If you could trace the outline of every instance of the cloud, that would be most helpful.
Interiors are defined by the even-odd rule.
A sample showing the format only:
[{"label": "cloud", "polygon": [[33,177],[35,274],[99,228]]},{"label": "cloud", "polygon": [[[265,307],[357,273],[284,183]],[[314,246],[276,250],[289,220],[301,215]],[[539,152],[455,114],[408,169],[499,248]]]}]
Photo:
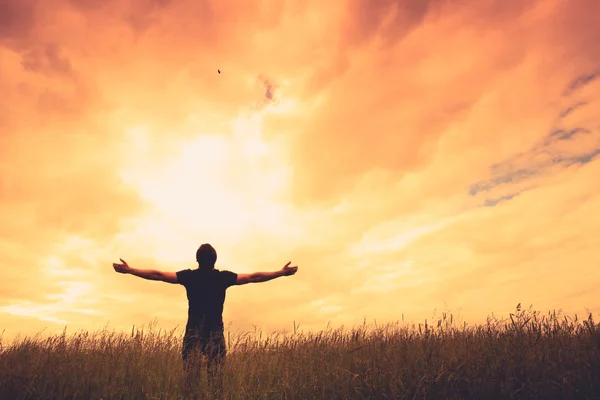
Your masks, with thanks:
[{"label": "cloud", "polygon": [[0,0],[0,43],[7,42],[11,44],[28,35],[33,30],[36,20],[37,0],[18,1],[12,0]]},{"label": "cloud", "polygon": [[594,306],[589,287],[600,282],[597,272],[598,159],[597,74],[600,59],[596,4],[590,0],[518,2],[381,1],[376,4],[354,0],[342,4],[317,2],[108,1],[0,2],[0,215],[0,262],[3,323],[37,330],[43,317],[50,326],[102,327],[109,321],[122,329],[158,318],[170,327],[185,323],[185,294],[183,288],[116,274],[109,265],[120,256],[137,267],[173,271],[194,267],[193,253],[199,243],[210,242],[218,249],[220,268],[241,272],[274,270],[290,260],[301,267],[296,276],[258,285],[230,289],[225,318],[239,329],[292,327],[293,321],[312,328],[363,322],[361,318],[421,320],[443,305],[478,320],[493,312],[511,311],[517,302],[574,309],[581,303]]},{"label": "cloud", "polygon": [[507,201],[517,196],[519,194],[517,193],[513,194],[511,194],[492,199],[486,199],[484,205],[487,207],[492,207],[502,202]]},{"label": "cloud", "polygon": [[[440,140],[449,129],[473,115],[473,108],[483,101],[492,86],[500,90],[497,76],[506,76],[524,67],[521,62],[527,55],[527,42],[519,43],[512,39],[516,32],[504,37],[495,35],[492,25],[512,18],[519,23],[527,8],[511,4],[505,14],[499,13],[489,1],[474,11],[462,4],[456,7],[434,2],[418,5],[407,2],[405,11],[396,2],[383,2],[366,13],[359,13],[362,2],[355,2],[356,9],[350,8],[344,22],[358,32],[357,37],[366,38],[370,35],[388,43],[385,52],[373,41],[357,42],[349,39],[338,44],[341,49],[333,52],[333,64],[340,64],[335,81],[325,89],[312,94],[314,105],[300,120],[291,122],[303,134],[294,135],[293,158],[298,168],[294,171],[297,191],[295,201],[336,201],[340,194],[350,189],[361,174],[377,169],[389,170],[400,175],[418,171],[433,161]],[[389,25],[410,29],[411,34],[402,34],[402,40],[393,32],[378,28],[384,15],[390,20]],[[478,31],[475,35],[457,28],[460,20]],[[487,26],[478,25],[475,18],[484,16],[494,24]],[[406,18],[410,23],[394,23],[392,18]],[[473,44],[465,49],[464,40],[470,40]],[[477,72],[477,80],[468,79]],[[434,40],[443,35],[444,41]],[[325,181],[318,176],[328,176]]]},{"label": "cloud", "polygon": [[[582,89],[587,85],[594,85],[593,73],[575,79],[569,85],[571,95],[568,100],[572,105],[559,112],[555,123],[550,132],[527,151],[521,152],[491,166],[492,178],[472,184],[469,189],[469,194],[473,196],[506,186],[511,187],[528,185],[528,190],[532,188],[532,181],[556,172],[557,168],[567,168],[585,164],[593,161],[600,153],[600,127],[592,116],[592,109],[596,106],[595,102],[579,101],[576,96],[578,92],[573,89]],[[486,205],[496,205],[496,200],[486,200]],[[500,200],[509,200],[513,195],[500,196]],[[577,125],[583,122],[583,126]]]},{"label": "cloud", "polygon": [[39,48],[33,49],[26,52],[22,59],[21,64],[26,71],[39,72],[48,72],[66,76],[70,76],[72,73],[72,67],[70,62],[62,52],[59,46],[55,44],[47,44]]},{"label": "cloud", "polygon": [[[571,82],[568,87],[563,96],[568,96],[575,92],[583,87],[588,85],[595,80],[600,76],[600,67],[598,71],[590,72],[592,73],[582,75]],[[572,107],[576,107],[581,105],[585,105],[585,103],[578,103]],[[560,115],[562,116],[566,116],[566,112]],[[571,111],[570,107],[567,111]]]},{"label": "cloud", "polygon": [[348,21],[349,40],[352,44],[357,45],[367,42],[374,37],[383,36],[389,43],[400,39],[414,28],[422,23],[430,7],[436,1],[419,1],[413,0],[404,2],[390,1],[382,1],[375,4],[366,0],[355,0],[349,2],[348,11],[349,16]]},{"label": "cloud", "polygon": [[263,78],[263,83],[265,88],[265,92],[264,99],[268,101],[273,101],[274,91],[276,89],[275,85],[265,78]]}]

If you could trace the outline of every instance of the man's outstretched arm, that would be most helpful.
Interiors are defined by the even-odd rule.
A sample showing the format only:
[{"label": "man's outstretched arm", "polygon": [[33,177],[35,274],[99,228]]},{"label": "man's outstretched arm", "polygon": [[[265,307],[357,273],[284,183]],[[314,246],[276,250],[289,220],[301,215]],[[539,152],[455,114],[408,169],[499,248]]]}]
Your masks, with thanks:
[{"label": "man's outstretched arm", "polygon": [[130,267],[123,259],[119,259],[123,264],[113,263],[113,267],[117,273],[129,274],[143,278],[149,280],[161,281],[169,283],[177,284],[178,280],[177,276],[175,272],[164,272],[156,270],[149,270],[137,269]]},{"label": "man's outstretched arm", "polygon": [[249,283],[256,283],[265,282],[277,278],[284,276],[288,276],[293,275],[297,272],[298,268],[297,266],[290,267],[291,262],[288,262],[281,270],[272,272],[258,272],[250,274],[238,274],[237,279],[235,285],[243,285]]}]

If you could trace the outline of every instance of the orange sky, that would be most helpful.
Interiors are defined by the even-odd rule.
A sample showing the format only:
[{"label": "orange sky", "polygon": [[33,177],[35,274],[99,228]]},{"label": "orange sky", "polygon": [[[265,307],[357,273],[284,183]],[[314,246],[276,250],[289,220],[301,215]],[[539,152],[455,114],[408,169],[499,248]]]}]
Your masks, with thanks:
[{"label": "orange sky", "polygon": [[301,267],[296,277],[229,289],[224,318],[235,329],[292,329],[294,320],[307,330],[359,323],[365,318],[379,322],[400,320],[421,321],[447,308],[475,323],[492,313],[505,317],[519,302],[543,310],[561,308],[567,312],[600,311],[600,234],[600,46],[599,3],[593,0],[493,1],[349,0],[345,3],[316,1],[80,0],[0,0],[0,326],[5,338],[41,330],[99,329],[107,325],[125,330],[158,319],[162,328],[185,324],[187,303],[183,287],[116,274],[110,265],[121,257],[134,267],[173,271],[195,267],[194,253],[199,244],[209,242],[219,251],[218,268],[241,273],[275,270],[290,260]]}]

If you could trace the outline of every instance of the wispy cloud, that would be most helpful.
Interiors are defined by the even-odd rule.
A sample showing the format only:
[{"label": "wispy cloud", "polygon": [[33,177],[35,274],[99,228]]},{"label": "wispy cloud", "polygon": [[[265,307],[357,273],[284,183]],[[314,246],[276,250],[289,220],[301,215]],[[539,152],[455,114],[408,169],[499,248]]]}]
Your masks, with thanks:
[{"label": "wispy cloud", "polygon": [[484,205],[487,207],[493,207],[497,205],[502,202],[507,201],[519,195],[516,193],[512,194],[503,196],[496,198],[490,199],[486,199]]},{"label": "wispy cloud", "polygon": [[[586,101],[576,101],[573,97],[577,95],[578,91],[593,83],[598,75],[594,73],[576,78],[569,86],[570,101],[575,103],[559,113],[555,125],[549,134],[535,144],[527,151],[519,153],[491,166],[490,170],[492,177],[488,179],[472,184],[469,189],[469,194],[474,197],[483,192],[488,192],[503,186],[513,187],[520,184],[528,184],[530,189],[536,186],[530,184],[533,179],[554,173],[557,168],[566,168],[576,165],[582,165],[593,161],[600,153],[600,127],[593,122],[587,127],[568,127],[578,117],[578,113],[590,113],[597,104]],[[495,205],[500,201],[510,200],[515,194],[501,196],[496,199],[485,199],[485,206],[491,206]]]}]

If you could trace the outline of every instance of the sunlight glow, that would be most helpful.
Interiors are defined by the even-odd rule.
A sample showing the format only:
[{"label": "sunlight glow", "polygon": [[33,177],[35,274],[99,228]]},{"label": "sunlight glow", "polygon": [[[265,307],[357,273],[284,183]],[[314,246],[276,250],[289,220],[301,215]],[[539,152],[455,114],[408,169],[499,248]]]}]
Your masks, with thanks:
[{"label": "sunlight glow", "polygon": [[[365,15],[365,0],[342,6],[333,2],[211,2],[208,20],[199,2],[102,2],[102,7],[74,6],[72,1],[55,2],[7,0],[21,17],[10,23],[7,42],[0,43],[0,150],[0,189],[0,298],[0,322],[28,331],[54,321],[97,327],[109,318],[120,326],[164,316],[172,327],[185,322],[185,290],[175,285],[164,285],[117,273],[111,264],[122,258],[135,268],[174,271],[196,267],[195,252],[201,243],[211,243],[218,251],[218,267],[240,273],[279,270],[288,260],[300,267],[296,277],[230,290],[223,320],[278,328],[295,322],[322,327],[330,318],[344,324],[363,316],[396,320],[400,303],[412,320],[426,318],[441,302],[483,321],[490,311],[508,310],[520,301],[544,309],[558,305],[569,312],[586,305],[600,310],[594,291],[600,284],[600,234],[600,191],[599,70],[595,52],[600,26],[592,17],[600,2],[568,2],[564,0],[502,2],[502,10],[485,2],[432,2],[431,7],[407,7],[387,1]],[[248,307],[260,310],[259,316],[248,314]]]},{"label": "sunlight glow", "polygon": [[[181,142],[171,157],[158,163],[142,153],[136,154],[137,160],[121,172],[121,176],[129,185],[133,186],[149,205],[152,211],[136,223],[138,234],[148,237],[162,238],[160,248],[154,249],[154,255],[160,259],[183,260],[189,249],[191,238],[209,234],[214,238],[225,237],[229,241],[238,241],[249,232],[258,230],[277,231],[288,211],[280,197],[288,187],[290,170],[285,166],[282,153],[276,143],[267,141],[262,134],[262,113],[255,113],[249,116],[240,116],[230,121],[231,131],[217,134],[200,134]],[[128,131],[135,144],[145,149],[145,129],[140,128]]]}]

